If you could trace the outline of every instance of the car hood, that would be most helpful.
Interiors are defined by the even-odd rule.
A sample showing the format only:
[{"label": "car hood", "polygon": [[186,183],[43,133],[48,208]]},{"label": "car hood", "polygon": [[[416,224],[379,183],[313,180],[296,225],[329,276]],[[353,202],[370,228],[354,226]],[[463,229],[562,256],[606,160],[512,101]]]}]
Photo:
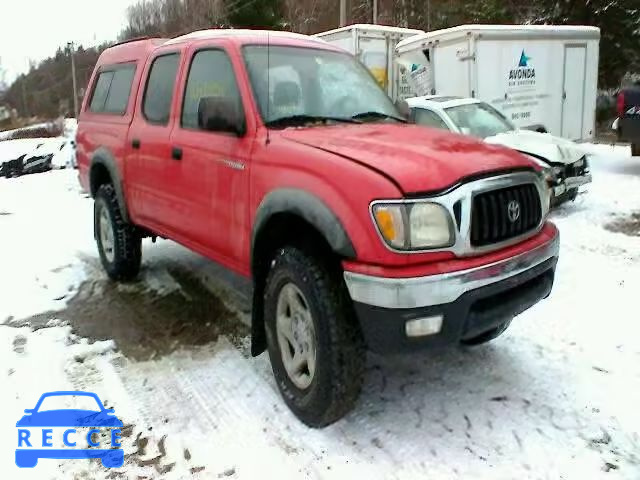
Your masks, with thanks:
[{"label": "car hood", "polygon": [[405,193],[437,191],[451,186],[465,178],[483,175],[489,172],[523,168],[540,168],[527,158],[517,152],[495,145],[490,145],[469,137],[414,125],[377,123],[371,124],[300,128],[290,128],[283,131],[282,136],[289,140],[338,155],[364,165],[392,178]]},{"label": "car hood", "polygon": [[63,410],[51,410],[24,415],[16,424],[16,426],[37,427],[47,426],[45,427],[74,426],[80,427],[87,426],[121,427],[123,424],[118,418],[105,412],[86,410],[65,409]]},{"label": "car hood", "polygon": [[526,130],[515,130],[517,131],[508,132],[485,138],[487,143],[503,145],[507,147],[545,159],[549,162],[554,163],[571,164],[581,159],[586,153],[584,149],[574,142],[558,137],[549,134]]}]

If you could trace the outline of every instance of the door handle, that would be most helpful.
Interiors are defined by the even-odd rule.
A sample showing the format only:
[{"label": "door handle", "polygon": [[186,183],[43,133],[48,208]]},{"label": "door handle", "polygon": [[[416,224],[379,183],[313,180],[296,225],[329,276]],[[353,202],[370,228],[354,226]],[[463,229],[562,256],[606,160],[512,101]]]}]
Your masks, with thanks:
[{"label": "door handle", "polygon": [[177,160],[181,160],[182,158],[182,149],[178,147],[173,147],[172,150],[172,159]]},{"label": "door handle", "polygon": [[139,149],[141,145],[141,143],[139,139],[133,139],[131,144],[133,149]]}]

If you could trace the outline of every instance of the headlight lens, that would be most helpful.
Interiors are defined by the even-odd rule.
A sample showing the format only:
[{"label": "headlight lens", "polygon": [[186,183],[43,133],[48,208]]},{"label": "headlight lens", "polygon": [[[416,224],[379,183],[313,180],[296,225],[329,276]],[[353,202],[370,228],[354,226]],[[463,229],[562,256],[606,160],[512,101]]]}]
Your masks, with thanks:
[{"label": "headlight lens", "polygon": [[452,244],[453,236],[450,223],[450,217],[445,208],[440,205],[432,203],[419,203],[412,206],[409,217],[410,221],[410,240],[412,248],[447,246]]},{"label": "headlight lens", "polygon": [[455,238],[452,219],[445,207],[435,203],[418,202],[386,204],[382,203],[373,206],[373,215],[380,234],[388,245],[394,248],[404,250],[416,250],[447,247],[453,245]]}]

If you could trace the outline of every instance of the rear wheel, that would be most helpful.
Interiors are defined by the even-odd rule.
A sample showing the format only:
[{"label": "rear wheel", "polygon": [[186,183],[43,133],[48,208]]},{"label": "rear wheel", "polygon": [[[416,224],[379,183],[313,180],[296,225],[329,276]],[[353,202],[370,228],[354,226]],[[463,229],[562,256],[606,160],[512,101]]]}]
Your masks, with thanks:
[{"label": "rear wheel", "polygon": [[141,262],[141,237],[134,226],[125,221],[122,216],[116,194],[112,185],[106,184],[100,186],[96,194],[94,209],[94,226],[99,254],[101,262],[109,277],[115,280],[130,280],[136,277],[139,271]]},{"label": "rear wheel", "polygon": [[361,390],[364,373],[365,350],[361,334],[348,295],[340,276],[316,257],[293,247],[285,247],[279,251],[272,263],[272,267],[267,278],[265,292],[265,317],[268,349],[273,372],[280,391],[287,405],[300,420],[311,427],[323,427],[337,421],[353,408]]}]

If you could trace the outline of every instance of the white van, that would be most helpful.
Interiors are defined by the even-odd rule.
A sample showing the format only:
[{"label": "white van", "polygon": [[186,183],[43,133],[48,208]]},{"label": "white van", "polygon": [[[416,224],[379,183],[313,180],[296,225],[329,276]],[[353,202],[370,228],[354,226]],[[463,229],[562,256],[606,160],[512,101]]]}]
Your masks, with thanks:
[{"label": "white van", "polygon": [[404,98],[412,96],[409,85],[400,73],[398,65],[394,61],[394,50],[399,41],[425,32],[421,30],[366,24],[355,24],[344,27],[316,34],[314,36],[343,49],[356,56],[372,73],[391,98]]},{"label": "white van", "polygon": [[464,25],[421,34],[399,42],[395,49],[396,60],[408,77],[412,93],[401,97],[432,95],[474,97],[493,105],[506,114],[515,125],[521,128],[537,127],[555,135],[574,140],[591,139],[595,132],[595,114],[600,30],[596,27],[580,26],[484,25]]}]

